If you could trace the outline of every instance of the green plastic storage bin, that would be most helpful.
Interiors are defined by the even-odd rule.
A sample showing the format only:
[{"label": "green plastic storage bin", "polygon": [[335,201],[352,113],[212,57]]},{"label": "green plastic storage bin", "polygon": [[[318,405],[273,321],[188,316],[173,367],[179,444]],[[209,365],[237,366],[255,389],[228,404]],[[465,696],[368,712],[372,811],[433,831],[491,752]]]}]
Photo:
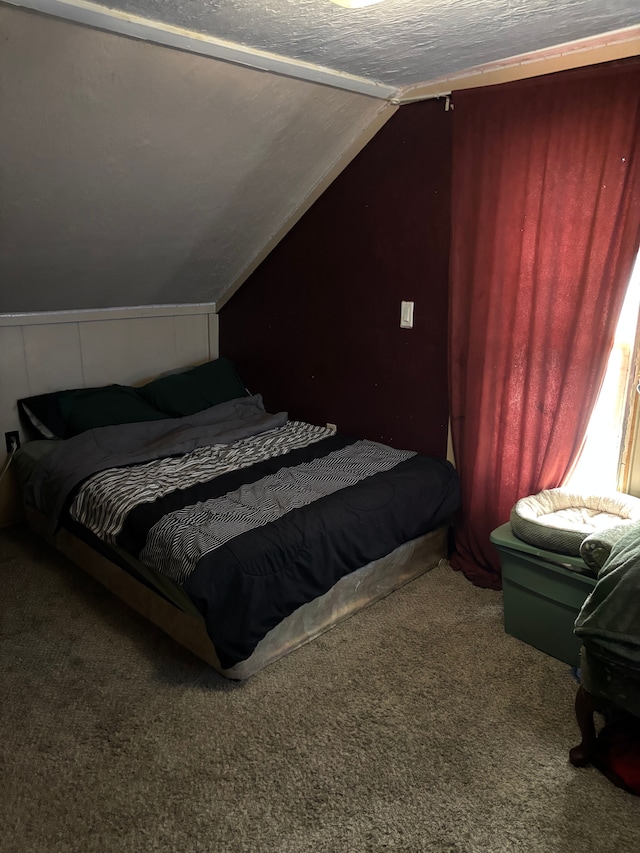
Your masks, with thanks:
[{"label": "green plastic storage bin", "polygon": [[507,633],[570,665],[578,666],[581,641],[574,635],[573,628],[578,613],[595,584],[595,578],[585,573],[589,569],[581,558],[556,553],[537,548],[515,537],[508,522],[492,532],[490,539],[500,554],[503,588],[504,626]]}]

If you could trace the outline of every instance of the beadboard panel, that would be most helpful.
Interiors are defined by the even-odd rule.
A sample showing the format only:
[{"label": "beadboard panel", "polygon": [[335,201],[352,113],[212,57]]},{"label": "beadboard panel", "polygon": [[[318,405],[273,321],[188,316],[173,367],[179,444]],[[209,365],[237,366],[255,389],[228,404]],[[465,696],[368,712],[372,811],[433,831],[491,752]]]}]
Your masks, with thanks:
[{"label": "beadboard panel", "polygon": [[[149,377],[172,370],[177,367],[202,361],[205,350],[208,358],[208,324],[206,315],[180,317],[159,317],[122,320],[115,324],[109,320],[80,324],[80,330],[85,384],[90,385],[103,385],[116,381],[125,384],[136,384],[146,381]],[[105,361],[104,352],[109,348],[113,350],[111,357]],[[126,382],[117,378],[126,374]]]},{"label": "beadboard panel", "polygon": [[22,327],[24,342],[24,355],[28,379],[28,394],[40,394],[66,387],[84,387],[81,346],[78,323],[26,326]]},{"label": "beadboard panel", "polygon": [[[14,418],[11,413],[16,411],[15,403],[23,394],[25,388],[29,388],[29,379],[25,349],[24,331],[22,327],[0,327],[0,403],[4,427],[2,431],[2,438],[4,438],[4,432],[18,428],[17,413]],[[4,444],[3,440],[0,450],[0,458],[3,458]]]},{"label": "beadboard panel", "polygon": [[[4,435],[6,431],[19,430],[22,442],[24,436],[18,415],[17,400],[24,397],[74,387],[91,387],[113,383],[138,385],[160,375],[218,357],[218,327],[216,315],[200,310],[192,314],[180,313],[173,316],[160,309],[157,316],[126,316],[101,320],[96,318],[96,312],[90,312],[91,319],[84,319],[81,314],[51,315],[51,322],[43,322],[43,315],[34,315],[32,323],[26,314],[16,323],[0,326],[0,418],[2,442],[0,456],[4,463]],[[21,512],[13,478],[7,475],[0,484],[0,525],[20,519]]]}]

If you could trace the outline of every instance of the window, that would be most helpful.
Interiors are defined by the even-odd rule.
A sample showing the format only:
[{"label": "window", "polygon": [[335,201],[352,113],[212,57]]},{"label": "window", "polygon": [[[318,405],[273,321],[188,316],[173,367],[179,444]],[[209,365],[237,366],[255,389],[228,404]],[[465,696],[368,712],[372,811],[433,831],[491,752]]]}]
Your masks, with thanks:
[{"label": "window", "polygon": [[640,458],[635,461],[636,453],[640,457],[640,449],[635,440],[636,433],[639,429],[636,387],[638,383],[638,318],[640,310],[640,253],[637,258],[620,315],[604,381],[590,420],[583,449],[574,471],[565,486],[578,490],[601,493],[617,490],[640,493],[640,480],[635,484],[634,470],[637,464],[640,473]]}]

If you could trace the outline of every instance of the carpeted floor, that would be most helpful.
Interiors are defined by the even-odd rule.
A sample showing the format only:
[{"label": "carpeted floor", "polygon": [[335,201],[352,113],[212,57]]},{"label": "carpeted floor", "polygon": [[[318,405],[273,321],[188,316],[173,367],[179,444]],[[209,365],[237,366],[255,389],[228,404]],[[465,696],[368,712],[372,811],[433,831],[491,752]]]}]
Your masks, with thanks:
[{"label": "carpeted floor", "polygon": [[0,850],[4,853],[35,851],[158,851],[252,853],[343,853],[390,851],[561,853],[636,853],[640,848],[640,801],[615,787],[592,768],[577,770],[568,763],[567,750],[578,741],[573,715],[574,684],[569,667],[504,634],[500,594],[476,588],[444,564],[242,684],[225,681],[132,612],[20,526],[0,531],[2,623],[0,669],[2,778],[0,796]]}]

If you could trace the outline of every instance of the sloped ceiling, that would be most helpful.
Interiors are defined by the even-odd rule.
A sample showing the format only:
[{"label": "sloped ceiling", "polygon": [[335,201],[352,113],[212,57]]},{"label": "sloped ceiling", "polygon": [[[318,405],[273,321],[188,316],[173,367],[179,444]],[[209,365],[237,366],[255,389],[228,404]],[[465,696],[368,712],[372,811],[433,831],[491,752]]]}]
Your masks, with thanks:
[{"label": "sloped ceiling", "polygon": [[250,69],[118,36],[0,5],[0,187],[0,313],[214,302],[236,285],[254,261],[352,145],[362,137],[388,105],[371,97]]},{"label": "sloped ceiling", "polygon": [[350,10],[326,0],[113,0],[104,5],[75,0],[12,0],[0,4],[0,121],[4,131],[0,137],[0,313],[134,305],[224,301],[326,185],[395,110],[394,103],[452,89],[448,82],[460,76],[535,58],[538,51],[562,53],[587,49],[589,39],[637,44],[640,6],[636,0],[395,0]]}]

